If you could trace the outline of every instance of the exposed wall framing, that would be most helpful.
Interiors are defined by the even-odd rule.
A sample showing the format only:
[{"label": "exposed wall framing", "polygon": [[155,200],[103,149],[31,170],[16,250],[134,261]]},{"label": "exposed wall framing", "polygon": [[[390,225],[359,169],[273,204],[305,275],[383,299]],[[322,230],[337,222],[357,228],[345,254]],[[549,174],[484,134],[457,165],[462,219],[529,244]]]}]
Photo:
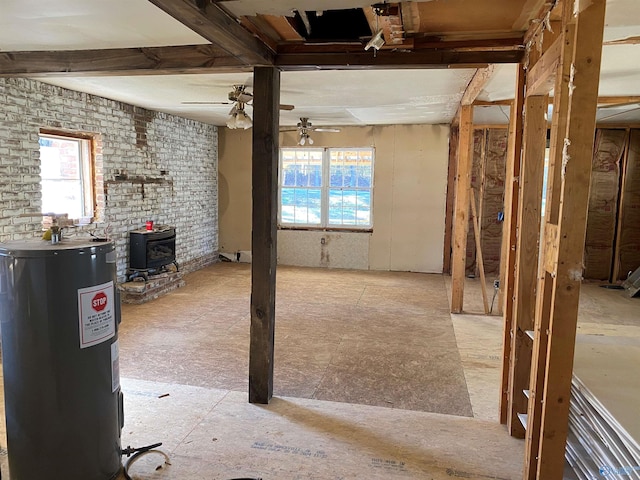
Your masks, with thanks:
[{"label": "exposed wall framing", "polygon": [[473,129],[473,105],[463,105],[460,110],[458,159],[456,168],[455,207],[452,253],[452,292],[451,313],[461,313],[463,309],[463,302],[467,238],[469,226],[470,196],[470,188],[472,165]]},{"label": "exposed wall framing", "polygon": [[[486,137],[486,130],[482,129],[474,129],[473,134],[473,149],[470,186],[476,193],[478,203],[477,207],[479,217],[482,218],[482,212],[483,184],[485,157]],[[472,218],[470,216],[469,221],[467,240],[465,266],[465,275],[468,277],[476,277],[479,275],[476,255],[476,250]]]},{"label": "exposed wall framing", "polygon": [[[505,335],[505,363],[509,371],[506,419],[514,436],[525,434],[524,479],[562,480],[563,476],[580,285],[583,274],[583,258],[589,199],[589,179],[591,175],[599,76],[606,0],[592,0],[574,12],[574,1],[557,2],[555,17],[561,12],[562,23],[555,34],[536,40],[537,36],[545,34],[545,26],[534,25],[527,59],[525,132],[518,210],[511,209],[509,223],[519,225],[513,308],[505,313],[505,324],[510,323],[509,335]],[[554,112],[552,122],[545,216],[540,229],[536,226],[542,199],[541,178],[544,162],[546,95],[554,89]],[[530,369],[529,388],[521,389],[521,384]],[[531,352],[525,347],[528,337],[533,337]],[[535,282],[535,306],[531,299]],[[526,413],[521,410],[528,396]],[[518,429],[515,419],[522,423]]]},{"label": "exposed wall framing", "polygon": [[[502,230],[502,222],[498,220],[498,214],[503,211],[504,198],[505,173],[507,153],[508,130],[503,128],[499,129],[489,128],[474,128],[473,161],[471,180],[471,187],[477,192],[478,212],[480,227],[481,247],[483,258],[485,274],[490,278],[498,278],[500,269]],[[467,276],[475,277],[479,276],[474,235],[471,222],[467,239],[466,260],[465,271]]]}]

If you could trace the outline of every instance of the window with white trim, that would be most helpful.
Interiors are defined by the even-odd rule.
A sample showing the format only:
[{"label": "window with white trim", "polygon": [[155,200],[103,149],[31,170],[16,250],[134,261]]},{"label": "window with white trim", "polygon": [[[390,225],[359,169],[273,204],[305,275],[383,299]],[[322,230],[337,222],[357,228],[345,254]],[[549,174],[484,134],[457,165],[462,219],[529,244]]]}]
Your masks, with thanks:
[{"label": "window with white trim", "polygon": [[90,221],[94,214],[94,187],[92,163],[92,147],[90,139],[78,137],[47,134],[41,133],[39,137],[42,201],[42,214],[68,214],[68,218],[84,222]]},{"label": "window with white trim", "polygon": [[283,227],[366,229],[372,229],[373,172],[374,162],[374,148],[281,148],[280,153],[279,199],[280,197],[279,224]]}]

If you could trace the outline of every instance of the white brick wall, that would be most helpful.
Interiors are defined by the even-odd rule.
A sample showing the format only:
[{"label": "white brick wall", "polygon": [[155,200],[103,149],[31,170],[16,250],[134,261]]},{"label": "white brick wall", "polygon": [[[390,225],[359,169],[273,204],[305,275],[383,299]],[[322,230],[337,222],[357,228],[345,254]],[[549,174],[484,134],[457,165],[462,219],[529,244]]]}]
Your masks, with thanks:
[{"label": "white brick wall", "polygon": [[118,278],[123,281],[128,261],[128,231],[144,226],[146,220],[175,226],[177,230],[177,261],[182,265],[201,265],[217,258],[218,242],[217,193],[217,127],[162,113],[154,112],[118,102],[25,79],[0,79],[0,241],[41,236],[41,219],[40,168],[38,136],[40,128],[54,129],[92,134],[96,143],[96,192],[98,199],[98,223],[84,229],[110,227],[118,255]]}]

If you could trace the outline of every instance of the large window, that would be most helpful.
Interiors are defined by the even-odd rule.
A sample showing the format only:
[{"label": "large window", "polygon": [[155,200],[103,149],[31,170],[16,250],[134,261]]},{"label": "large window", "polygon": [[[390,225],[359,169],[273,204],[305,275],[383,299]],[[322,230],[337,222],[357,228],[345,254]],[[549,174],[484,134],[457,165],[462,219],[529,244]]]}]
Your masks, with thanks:
[{"label": "large window", "polygon": [[283,148],[280,152],[280,225],[287,227],[302,227],[368,229],[372,228],[372,197],[374,152],[372,148]]},{"label": "large window", "polygon": [[44,134],[40,134],[39,142],[40,146],[42,205],[42,213],[68,214],[68,218],[86,222],[91,220],[94,212],[94,194],[91,155],[91,139]]}]

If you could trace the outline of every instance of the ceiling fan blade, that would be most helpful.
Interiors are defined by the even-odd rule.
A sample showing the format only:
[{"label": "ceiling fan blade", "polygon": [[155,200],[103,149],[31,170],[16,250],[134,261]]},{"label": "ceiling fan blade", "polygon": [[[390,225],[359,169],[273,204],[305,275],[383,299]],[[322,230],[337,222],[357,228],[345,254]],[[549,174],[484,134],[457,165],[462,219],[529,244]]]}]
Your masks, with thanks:
[{"label": "ceiling fan blade", "polygon": [[313,131],[322,132],[330,132],[337,133],[341,131],[340,129],[336,128],[321,128],[323,127],[317,128],[313,127],[312,129]]},{"label": "ceiling fan blade", "polygon": [[244,103],[248,103],[252,101],[253,99],[253,95],[247,92],[242,92],[237,95],[237,101]]},{"label": "ceiling fan blade", "polygon": [[291,132],[300,130],[296,127],[286,127],[278,129],[282,132]]},{"label": "ceiling fan blade", "polygon": [[282,104],[280,104],[279,107],[280,110],[290,111],[294,109],[295,107],[294,105]]},{"label": "ceiling fan blade", "polygon": [[184,101],[186,102],[181,102],[181,104],[188,105],[229,105],[233,103],[233,102],[205,101]]}]

